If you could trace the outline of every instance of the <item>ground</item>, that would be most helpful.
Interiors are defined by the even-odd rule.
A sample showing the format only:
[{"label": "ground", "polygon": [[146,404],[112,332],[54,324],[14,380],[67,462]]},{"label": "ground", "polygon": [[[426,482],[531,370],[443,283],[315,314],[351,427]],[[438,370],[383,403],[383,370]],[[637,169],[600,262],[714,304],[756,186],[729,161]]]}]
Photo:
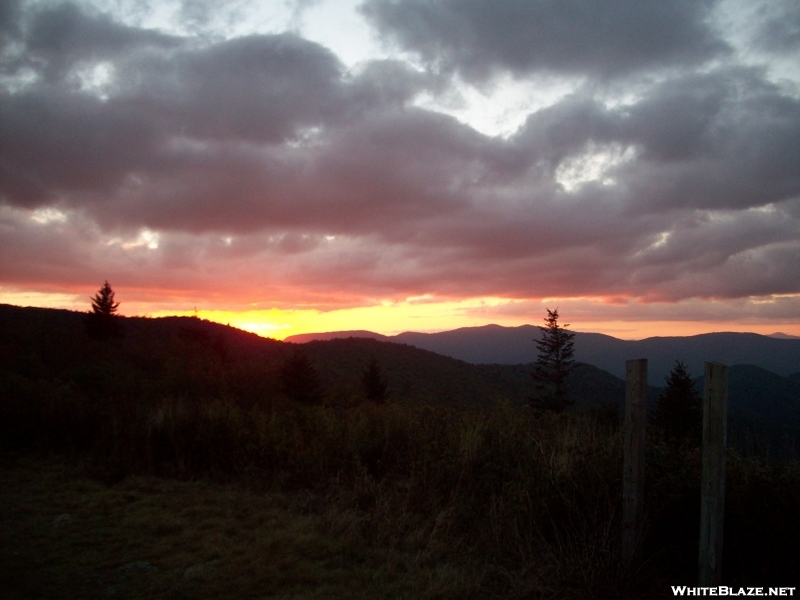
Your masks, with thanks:
[{"label": "ground", "polygon": [[364,546],[360,513],[320,508],[319,500],[303,494],[262,493],[232,485],[132,476],[110,485],[88,475],[85,467],[60,460],[0,455],[0,589],[8,600],[28,598],[145,598],[149,599],[216,598],[375,598],[463,597],[466,590],[457,583],[462,575],[451,567],[424,563],[419,552]]}]

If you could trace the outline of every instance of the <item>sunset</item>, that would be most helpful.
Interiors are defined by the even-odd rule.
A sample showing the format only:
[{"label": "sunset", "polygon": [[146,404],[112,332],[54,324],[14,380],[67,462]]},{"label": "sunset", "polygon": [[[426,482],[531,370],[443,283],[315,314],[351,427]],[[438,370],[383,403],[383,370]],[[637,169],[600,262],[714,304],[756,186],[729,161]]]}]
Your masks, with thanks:
[{"label": "sunset", "polygon": [[615,2],[603,8],[567,2],[550,4],[403,0],[259,2],[97,2],[11,2],[3,4],[0,131],[0,303],[87,310],[89,298],[106,279],[112,282],[125,316],[195,315],[279,339],[299,333],[366,328],[377,332],[436,331],[495,323],[508,326],[540,322],[547,307],[559,307],[574,329],[625,338],[728,331],[800,334],[800,73],[795,2]]},{"label": "sunset", "polygon": [[513,600],[656,599],[689,596],[796,596],[800,560],[800,0],[0,0],[0,597],[14,599],[152,599]]}]

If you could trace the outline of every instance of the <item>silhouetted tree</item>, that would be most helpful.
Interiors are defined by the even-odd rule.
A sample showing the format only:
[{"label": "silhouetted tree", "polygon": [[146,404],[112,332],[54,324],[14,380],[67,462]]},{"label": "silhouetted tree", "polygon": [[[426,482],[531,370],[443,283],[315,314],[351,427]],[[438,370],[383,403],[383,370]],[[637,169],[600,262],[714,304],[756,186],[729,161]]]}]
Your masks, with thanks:
[{"label": "silhouetted tree", "polygon": [[388,384],[384,378],[376,358],[373,357],[363,375],[361,383],[364,394],[369,401],[376,403],[384,403],[387,399]]},{"label": "silhouetted tree", "polygon": [[666,378],[666,386],[658,400],[652,420],[652,425],[663,433],[666,442],[679,442],[688,438],[693,443],[699,443],[702,421],[702,407],[701,398],[683,361],[676,361],[676,365]]},{"label": "silhouetted tree", "polygon": [[542,337],[536,343],[539,354],[535,363],[532,375],[535,382],[535,394],[529,398],[529,403],[532,407],[550,410],[561,412],[575,401],[568,399],[565,383],[565,379],[575,366],[573,358],[574,346],[574,334],[566,329],[569,325],[559,325],[558,309],[552,311],[548,309],[544,327],[540,326]]},{"label": "silhouetted tree", "polygon": [[115,301],[115,294],[107,279],[94,297],[91,297],[91,310],[88,315],[86,321],[87,332],[91,339],[100,340],[105,340],[111,338],[120,337],[122,333],[122,329],[117,312],[120,303]]},{"label": "silhouetted tree", "polygon": [[109,316],[114,315],[117,311],[120,303],[115,301],[115,293],[106,279],[103,285],[95,296],[91,298],[92,302],[92,312],[95,314],[100,314]]},{"label": "silhouetted tree", "polygon": [[313,405],[321,403],[323,388],[316,370],[305,352],[301,350],[285,361],[280,374],[280,380],[281,390],[293,401],[306,405]]}]

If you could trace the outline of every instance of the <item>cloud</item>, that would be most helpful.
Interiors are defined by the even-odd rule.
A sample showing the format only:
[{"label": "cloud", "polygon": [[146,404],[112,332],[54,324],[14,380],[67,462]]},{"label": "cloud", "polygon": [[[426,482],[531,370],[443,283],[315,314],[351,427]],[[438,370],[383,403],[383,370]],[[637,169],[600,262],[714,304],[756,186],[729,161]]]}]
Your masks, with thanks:
[{"label": "cloud", "polygon": [[320,4],[321,0],[292,0],[292,8],[289,28],[293,30],[299,30],[303,20],[304,13],[315,6]]},{"label": "cloud", "polygon": [[20,18],[21,0],[6,0],[0,3],[0,42],[4,46],[8,39],[19,36],[19,27],[18,23]]},{"label": "cloud", "polygon": [[[638,324],[652,322],[672,322],[674,328],[688,322],[698,322],[711,325],[706,330],[720,330],[712,324],[730,325],[735,323],[741,329],[751,329],[757,325],[762,333],[771,333],[769,323],[789,323],[795,321],[800,310],[800,295],[784,296],[777,295],[710,301],[698,299],[689,299],[678,302],[632,302],[616,303],[607,298],[549,298],[544,300],[507,302],[470,308],[467,313],[483,322],[502,321],[543,315],[545,307],[558,308],[562,315],[568,315],[574,331],[590,331],[604,323],[612,323],[610,334],[615,335],[614,328],[626,323],[630,324],[630,329],[621,329],[622,337],[627,337],[639,330]],[[667,335],[684,335],[684,330],[674,330]],[[534,320],[535,325],[542,321]]]},{"label": "cloud", "polygon": [[44,61],[46,65],[44,72],[47,79],[62,77],[76,62],[103,59],[107,60],[147,46],[167,48],[177,46],[179,39],[153,31],[135,28],[116,23],[106,15],[100,14],[89,15],[76,5],[71,3],[66,3],[53,7],[47,7],[34,15],[26,36],[26,45],[31,60]]},{"label": "cloud", "polygon": [[789,0],[770,2],[763,2],[759,4],[757,9],[760,17],[758,26],[755,32],[755,41],[758,46],[766,50],[778,53],[782,53],[788,50],[796,52],[800,49],[800,5]]},{"label": "cloud", "polygon": [[[530,112],[519,129],[508,137],[482,133],[439,109],[419,107],[419,98],[454,93],[449,74],[410,64],[400,56],[365,61],[350,71],[330,50],[295,33],[255,34],[224,39],[175,35],[118,23],[111,16],[67,4],[17,12],[18,49],[0,103],[0,279],[16,286],[91,285],[110,276],[143,292],[162,287],[175,295],[222,294],[285,305],[339,306],[418,296],[469,298],[609,297],[644,303],[800,294],[796,267],[800,254],[800,98],[792,88],[775,81],[766,65],[739,65],[708,23],[710,5],[701,3],[613,4],[606,15],[620,21],[588,20],[589,3],[498,4],[485,24],[477,18],[488,7],[477,0],[464,4],[457,23],[450,3],[374,2],[363,9],[379,27],[425,31],[427,19],[448,35],[435,42],[443,54],[434,58],[472,78],[505,68],[520,76],[540,69],[587,75],[572,92]],[[588,36],[563,38],[571,51],[556,57],[557,43],[513,27],[504,42],[495,30],[518,9],[532,26],[552,21]],[[655,13],[665,26],[653,46],[612,35],[615,27],[650,33]],[[659,76],[599,84],[591,79],[626,75],[655,68]],[[449,37],[474,29],[464,48],[447,46]],[[533,42],[536,53],[511,52]]]},{"label": "cloud", "polygon": [[769,82],[757,70],[737,68],[719,68],[706,73],[677,76],[653,87],[636,102],[609,109],[596,97],[576,95],[531,115],[516,138],[546,174],[553,172],[570,157],[580,156],[593,143],[597,153],[605,148],[630,149],[635,159],[623,161],[612,168],[622,190],[619,198],[644,211],[661,211],[671,208],[748,208],[795,197],[800,189],[800,152],[794,142],[800,135],[800,101]]},{"label": "cloud", "polygon": [[169,127],[177,129],[185,136],[206,139],[228,139],[278,142],[292,136],[297,128],[315,123],[329,113],[341,112],[335,96],[340,67],[336,58],[322,47],[305,41],[291,34],[268,36],[255,35],[223,42],[206,48],[153,57],[150,61],[129,66],[133,72],[140,75],[139,84],[125,90],[124,102],[157,112]]},{"label": "cloud", "polygon": [[503,69],[520,76],[539,70],[604,78],[650,69],[702,63],[727,52],[728,45],[716,35],[708,22],[713,3],[687,0],[672,0],[654,3],[629,0],[600,3],[591,0],[539,1],[517,2],[510,0],[366,0],[360,9],[378,31],[404,49],[417,53],[425,62],[446,70],[455,70],[470,80],[482,80]]}]

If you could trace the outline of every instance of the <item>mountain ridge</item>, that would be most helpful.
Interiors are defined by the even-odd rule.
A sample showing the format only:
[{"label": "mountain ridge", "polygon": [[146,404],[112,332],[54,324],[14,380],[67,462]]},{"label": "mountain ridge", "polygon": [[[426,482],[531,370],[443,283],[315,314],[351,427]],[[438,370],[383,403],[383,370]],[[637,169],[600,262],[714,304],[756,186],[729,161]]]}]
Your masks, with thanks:
[{"label": "mountain ridge", "polygon": [[[533,391],[532,360],[515,364],[474,364],[407,343],[354,337],[301,344],[272,340],[236,328],[191,317],[121,317],[126,336],[107,345],[89,342],[85,329],[85,313],[53,309],[23,308],[0,304],[0,385],[23,381],[58,394],[67,389],[108,397],[161,398],[166,396],[235,397],[246,403],[261,402],[280,394],[279,371],[287,359],[302,349],[316,366],[330,402],[350,402],[360,397],[363,372],[372,359],[377,359],[389,384],[391,401],[434,404],[459,409],[486,409],[501,401],[523,406]],[[785,377],[756,364],[731,364],[729,374],[729,408],[732,417],[800,431],[800,368]],[[616,406],[619,410],[625,398],[625,379],[592,363],[580,362],[566,383],[580,410]],[[610,336],[584,333],[580,343],[602,346]],[[648,402],[652,407],[664,383],[648,386]],[[764,336],[736,334],[735,339],[747,341]],[[483,332],[506,333],[501,326],[483,328]],[[449,337],[458,341],[472,332],[459,331]],[[699,392],[702,388],[702,370],[694,373]],[[714,334],[704,334],[699,340],[715,341]],[[520,333],[530,335],[532,326]],[[720,340],[730,342],[724,333]]]},{"label": "mountain ridge", "polygon": [[[593,365],[623,379],[626,360],[637,358],[648,358],[648,380],[651,385],[662,385],[677,360],[683,360],[693,375],[702,375],[703,362],[711,361],[729,365],[740,364],[751,364],[785,377],[800,372],[800,339],[777,338],[753,333],[725,332],[707,333],[690,336],[660,336],[636,340],[622,340],[605,334],[588,332],[575,332],[575,361]],[[474,364],[523,364],[533,362],[537,355],[535,342],[540,336],[539,328],[532,325],[509,327],[492,324],[483,326],[463,328],[437,333],[404,332],[395,336],[385,336],[366,331],[350,332],[346,331],[288,337],[285,341],[298,344],[300,339],[309,340],[319,335],[326,335],[326,339],[367,337],[411,345]]]}]

